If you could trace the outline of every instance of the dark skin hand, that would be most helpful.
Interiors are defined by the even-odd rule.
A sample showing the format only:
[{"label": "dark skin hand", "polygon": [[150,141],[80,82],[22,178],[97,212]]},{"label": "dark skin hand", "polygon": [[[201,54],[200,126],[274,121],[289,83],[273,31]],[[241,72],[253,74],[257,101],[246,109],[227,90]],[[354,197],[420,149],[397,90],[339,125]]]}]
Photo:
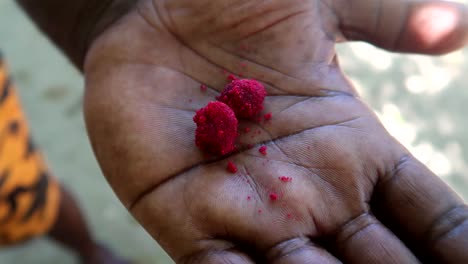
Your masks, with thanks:
[{"label": "dark skin hand", "polygon": [[[468,34],[467,10],[461,5],[437,2],[392,0],[216,0],[140,0],[131,11],[111,26],[92,43],[87,55],[84,70],[86,78],[85,110],[87,127],[96,154],[105,175],[122,202],[177,263],[416,263],[423,261],[442,263],[463,263],[468,257],[468,209],[463,200],[389,135],[340,70],[334,48],[336,42],[350,39],[367,41],[392,51],[440,54],[465,46]],[[265,113],[272,112],[271,122],[240,121],[240,128],[249,127],[261,134],[241,134],[239,151],[223,158],[204,155],[194,144],[195,125],[192,119],[196,110],[213,100],[227,82],[224,70],[263,82],[269,94],[265,102]],[[237,165],[239,172],[233,175],[225,170],[229,159]],[[269,147],[267,156],[261,155],[257,149],[262,145]],[[277,178],[284,175],[293,178],[286,184]],[[200,83],[210,87],[206,93],[200,91]],[[270,199],[271,192],[278,195],[276,202]],[[244,148],[245,144],[255,144],[252,149]]]}]

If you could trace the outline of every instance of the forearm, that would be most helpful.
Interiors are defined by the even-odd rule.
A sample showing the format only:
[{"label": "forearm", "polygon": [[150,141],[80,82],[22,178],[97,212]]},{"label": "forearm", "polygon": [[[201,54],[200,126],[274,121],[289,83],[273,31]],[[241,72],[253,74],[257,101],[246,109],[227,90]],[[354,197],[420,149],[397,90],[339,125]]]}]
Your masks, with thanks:
[{"label": "forearm", "polygon": [[76,67],[82,69],[84,57],[88,47],[94,38],[107,28],[111,24],[130,9],[136,0],[76,0],[72,1],[54,0],[16,0],[36,23],[41,30],[66,54]]}]

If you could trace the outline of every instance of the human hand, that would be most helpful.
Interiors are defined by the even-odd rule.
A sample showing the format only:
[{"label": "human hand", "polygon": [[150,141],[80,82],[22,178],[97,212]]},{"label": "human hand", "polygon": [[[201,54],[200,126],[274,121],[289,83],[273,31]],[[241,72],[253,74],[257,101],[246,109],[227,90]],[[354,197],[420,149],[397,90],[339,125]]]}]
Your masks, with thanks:
[{"label": "human hand", "polygon": [[[262,1],[240,0],[159,1],[141,0],[133,10],[110,27],[93,42],[85,64],[86,85],[85,104],[86,122],[95,153],[106,177],[122,202],[177,263],[183,263],[351,263],[414,263],[428,259],[446,263],[459,263],[468,258],[468,209],[457,195],[389,135],[340,70],[334,49],[335,42],[350,39],[365,40],[390,50],[436,54],[447,52],[463,46],[468,36],[467,10],[460,5],[438,2],[417,1],[329,0],[325,1],[283,0]],[[269,95],[265,102],[265,112],[271,112],[273,117],[269,122],[240,121],[240,128],[250,127],[252,132],[240,135],[240,150],[229,157],[207,157],[194,144],[195,125],[192,120],[195,111],[214,99],[227,83],[223,70],[258,80],[265,84]],[[229,159],[240,169],[233,175],[225,169]],[[268,146],[268,156],[261,155],[257,150],[260,145]],[[284,175],[291,177],[291,182],[282,182],[277,178]],[[208,92],[200,92],[200,84],[208,84]],[[270,199],[270,194],[277,194],[277,200]],[[255,144],[252,149],[241,146]]]}]

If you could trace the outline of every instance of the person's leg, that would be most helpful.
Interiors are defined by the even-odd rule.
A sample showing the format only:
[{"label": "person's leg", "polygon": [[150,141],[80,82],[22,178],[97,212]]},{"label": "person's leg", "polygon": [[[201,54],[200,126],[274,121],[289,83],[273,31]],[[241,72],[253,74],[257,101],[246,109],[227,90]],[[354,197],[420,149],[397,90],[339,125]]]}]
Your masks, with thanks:
[{"label": "person's leg", "polygon": [[77,203],[70,192],[61,185],[61,197],[57,219],[48,234],[48,236],[61,244],[77,253],[80,257],[83,263],[90,264],[94,263],[99,264],[113,263],[118,264],[128,263],[117,257],[109,250],[105,247],[95,242],[91,235],[80,209]]},{"label": "person's leg", "polygon": [[2,62],[0,53],[0,245],[6,246],[16,244],[34,237],[38,237],[47,234],[56,241],[75,252],[81,259],[84,264],[128,263],[117,257],[104,247],[96,242],[91,235],[83,216],[76,202],[68,191],[59,184],[55,178],[50,176],[49,171],[40,153],[35,147],[31,138],[26,118],[22,110],[13,84],[7,74],[6,67]]}]

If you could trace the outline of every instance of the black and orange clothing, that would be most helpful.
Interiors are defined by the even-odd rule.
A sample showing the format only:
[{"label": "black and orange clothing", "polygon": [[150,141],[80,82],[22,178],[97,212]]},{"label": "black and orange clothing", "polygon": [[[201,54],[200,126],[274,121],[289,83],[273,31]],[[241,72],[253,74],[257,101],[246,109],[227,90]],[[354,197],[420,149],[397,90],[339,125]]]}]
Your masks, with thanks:
[{"label": "black and orange clothing", "polygon": [[30,134],[27,121],[21,107],[15,87],[7,73],[7,68],[0,55],[0,245],[10,244],[22,241],[26,239],[46,233],[55,222],[59,208],[60,190],[57,181],[49,175],[47,167],[40,153],[35,147]]}]

